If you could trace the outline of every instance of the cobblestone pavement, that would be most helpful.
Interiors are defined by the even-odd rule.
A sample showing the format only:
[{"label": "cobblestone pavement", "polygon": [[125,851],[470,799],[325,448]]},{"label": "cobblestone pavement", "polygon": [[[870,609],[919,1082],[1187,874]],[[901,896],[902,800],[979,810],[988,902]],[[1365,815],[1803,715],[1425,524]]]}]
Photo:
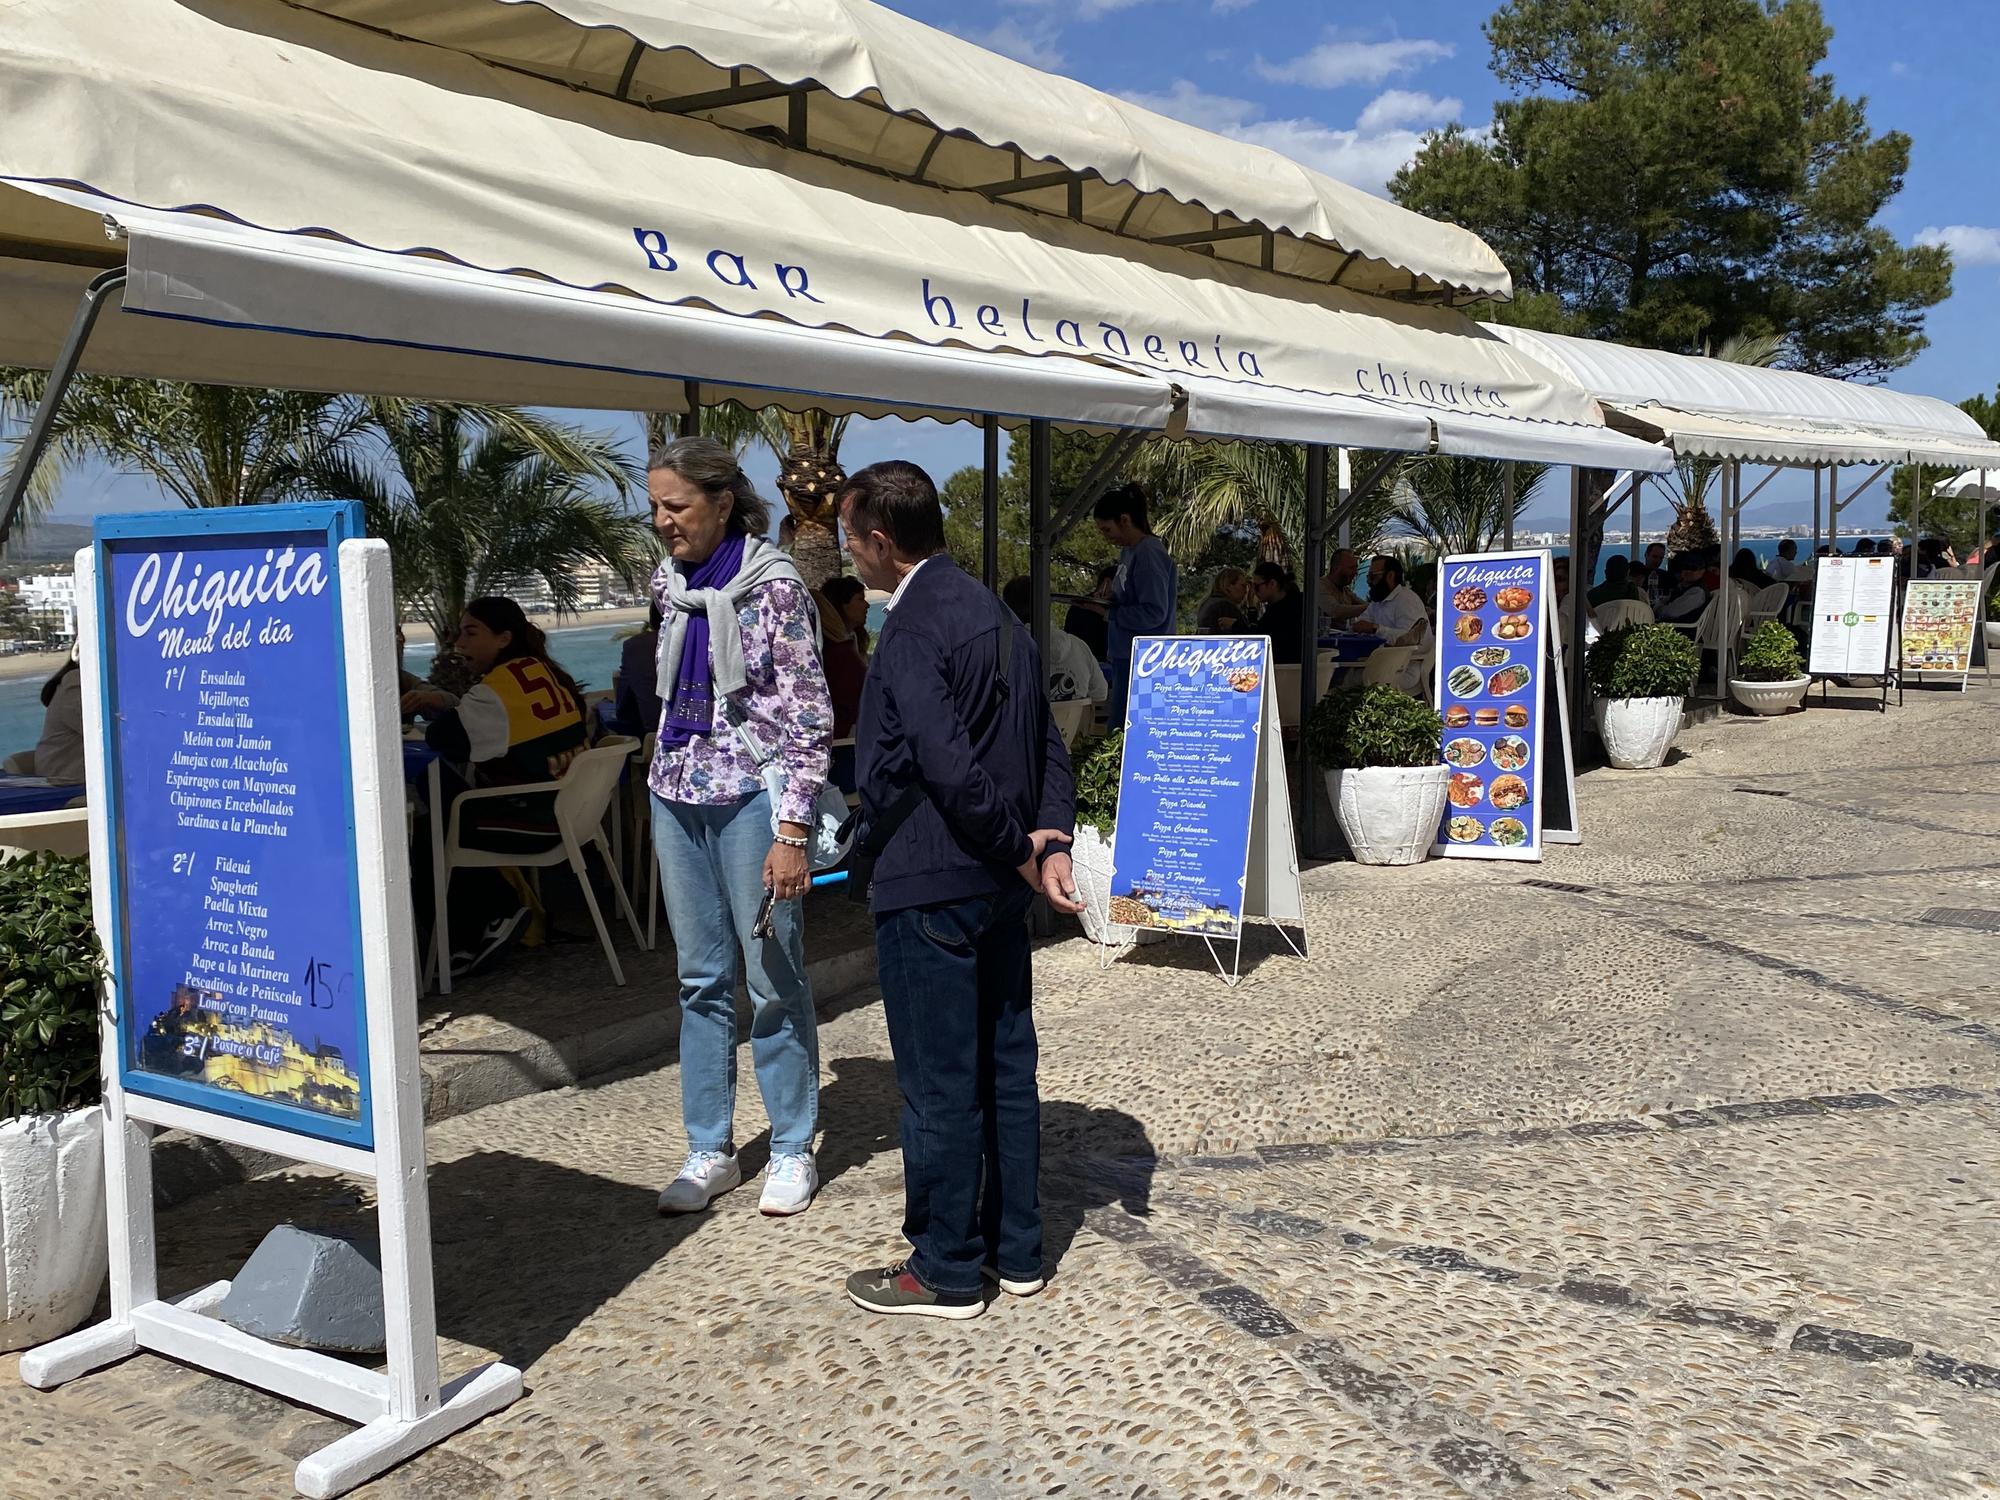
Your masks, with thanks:
[{"label": "cobblestone pavement", "polygon": [[[1309,963],[1262,934],[1247,947],[1244,986],[1224,990],[1198,946],[1150,946],[1110,965],[1073,940],[1038,956],[1052,1286],[964,1325],[869,1321],[839,1296],[842,1275],[893,1250],[900,1207],[894,1084],[878,1005],[849,997],[823,1023],[826,1193],[802,1219],[764,1221],[746,1188],[698,1220],[657,1219],[652,1197],[683,1151],[673,1066],[505,1102],[432,1127],[432,1188],[447,1369],[498,1354],[525,1367],[528,1396],[366,1490],[378,1496],[1314,1496],[1951,1497],[2000,1493],[2000,1182],[1992,1147],[2000,1128],[1998,692],[1916,696],[1898,713],[1830,708],[1779,721],[1723,719],[1690,730],[1675,764],[1657,773],[1591,772],[1580,785],[1587,843],[1535,866],[1435,863],[1402,872],[1332,863],[1308,874]],[[0,1360],[0,1493],[34,1496],[280,1495],[297,1456],[338,1436],[342,1424],[148,1356],[48,1394],[26,1392]],[[272,1222],[366,1225],[365,1188],[303,1171],[200,1196],[161,1217],[162,1285],[183,1289],[231,1272]],[[743,1136],[765,1127],[746,1069]]]}]

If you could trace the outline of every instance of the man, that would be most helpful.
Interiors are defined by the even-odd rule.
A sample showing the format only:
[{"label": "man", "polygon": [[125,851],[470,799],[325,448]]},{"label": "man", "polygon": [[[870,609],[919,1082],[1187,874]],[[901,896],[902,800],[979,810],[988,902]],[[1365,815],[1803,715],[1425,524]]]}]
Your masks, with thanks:
[{"label": "man", "polygon": [[1031,1295],[1043,1286],[1039,1169],[1039,1120],[1027,912],[1038,891],[1060,912],[1081,911],[1066,845],[1074,820],[1074,785],[1066,751],[1041,691],[1042,667],[1030,632],[946,553],[942,512],[932,480],[914,464],[891,460],[851,475],[840,499],[850,554],[864,583],[892,595],[861,702],[856,733],[863,853],[876,855],[871,892],[883,1005],[902,1096],[908,1259],[884,1269],[857,1272],[845,1283],[850,1300],[869,1312],[963,1319],[983,1312],[982,1275],[1013,1295]]},{"label": "man", "polygon": [[[1045,689],[1050,702],[1058,702],[1085,699],[1098,705],[1106,701],[1109,689],[1102,667],[1082,640],[1066,631],[1051,633]],[[1029,623],[1032,610],[1032,581],[1026,577],[1016,577],[1003,589],[1003,601],[1024,625]]]},{"label": "man", "polygon": [[1776,557],[1769,572],[1774,580],[1787,583],[1804,582],[1814,576],[1811,567],[1798,561],[1798,545],[1795,539],[1785,537],[1778,545]]},{"label": "man", "polygon": [[1121,558],[1107,609],[1107,656],[1110,690],[1107,713],[1110,729],[1124,728],[1132,643],[1139,636],[1170,634],[1175,630],[1178,595],[1178,571],[1168,551],[1150,529],[1146,494],[1138,484],[1127,484],[1104,495],[1093,510],[1097,529],[1107,541],[1121,548]]},{"label": "man", "polygon": [[1696,621],[1707,604],[1711,593],[1705,582],[1705,563],[1699,553],[1687,552],[1676,557],[1673,570],[1675,578],[1662,589],[1663,601],[1656,615],[1660,621],[1680,623]]},{"label": "man", "polygon": [[1646,594],[1629,580],[1629,561],[1624,555],[1612,555],[1605,563],[1605,581],[1588,592],[1587,599],[1593,609],[1614,600],[1646,601]]},{"label": "man", "polygon": [[1318,606],[1322,629],[1343,627],[1366,611],[1368,603],[1355,592],[1353,585],[1359,573],[1358,555],[1350,548],[1340,548],[1332,555],[1326,573],[1320,581]]},{"label": "man", "polygon": [[1423,645],[1430,637],[1430,622],[1422,601],[1405,583],[1402,563],[1392,556],[1378,555],[1371,559],[1367,576],[1369,604],[1365,612],[1353,621],[1351,628],[1357,632],[1379,634],[1387,645]]},{"label": "man", "polygon": [[1262,562],[1252,572],[1252,592],[1262,610],[1256,632],[1271,638],[1271,661],[1277,664],[1298,664],[1302,659],[1302,634],[1304,623],[1304,598],[1294,583],[1288,570],[1278,563]]}]

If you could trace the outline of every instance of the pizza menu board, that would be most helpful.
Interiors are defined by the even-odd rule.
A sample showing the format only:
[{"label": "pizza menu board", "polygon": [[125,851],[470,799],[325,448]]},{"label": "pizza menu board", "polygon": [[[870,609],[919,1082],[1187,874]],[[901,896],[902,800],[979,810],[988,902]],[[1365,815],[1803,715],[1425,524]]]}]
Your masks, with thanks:
[{"label": "pizza menu board", "polygon": [[1262,637],[1140,637],[1133,648],[1113,858],[1111,922],[1212,938],[1235,938],[1241,931],[1269,668],[1270,641]]},{"label": "pizza menu board", "polygon": [[1907,585],[1901,623],[1901,664],[1903,672],[1951,674],[1963,677],[1971,671],[1974,637],[1980,622],[1978,579],[1960,580],[1916,580]]},{"label": "pizza menu board", "polygon": [[1437,707],[1444,721],[1442,757],[1451,770],[1446,809],[1435,850],[1446,856],[1521,859],[1541,858],[1541,810],[1537,789],[1544,720],[1543,669],[1550,571],[1547,551],[1448,556],[1440,572]]},{"label": "pizza menu board", "polygon": [[337,545],[360,530],[359,507],[323,504],[99,519],[99,606],[106,680],[107,794],[117,838],[114,889],[122,1082],[128,1091],[350,1145],[372,1143]]},{"label": "pizza menu board", "polygon": [[1894,612],[1895,567],[1893,558],[1827,556],[1819,559],[1812,607],[1813,615],[1809,670],[1812,675],[1850,675],[1883,676],[1889,669],[1889,644]]}]

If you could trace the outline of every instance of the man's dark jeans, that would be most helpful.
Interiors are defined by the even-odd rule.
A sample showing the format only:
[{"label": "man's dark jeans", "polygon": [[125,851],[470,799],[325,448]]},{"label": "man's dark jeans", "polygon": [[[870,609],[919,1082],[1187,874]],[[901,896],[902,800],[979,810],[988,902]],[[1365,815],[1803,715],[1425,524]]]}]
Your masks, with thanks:
[{"label": "man's dark jeans", "polygon": [[1038,1192],[1040,1129],[1027,916],[1032,894],[1024,887],[1003,894],[880,915],[876,921],[879,978],[904,1108],[901,1130],[906,1182],[905,1235],[913,1248],[909,1267],[921,1283],[943,1295],[973,1295],[980,1291],[982,1262],[992,1260],[1008,1279],[1032,1279],[1042,1275],[1042,1225]]}]

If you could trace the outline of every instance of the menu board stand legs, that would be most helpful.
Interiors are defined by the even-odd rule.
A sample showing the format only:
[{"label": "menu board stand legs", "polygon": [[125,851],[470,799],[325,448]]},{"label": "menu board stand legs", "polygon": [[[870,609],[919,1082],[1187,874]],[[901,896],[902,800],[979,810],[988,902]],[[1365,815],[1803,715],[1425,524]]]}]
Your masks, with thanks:
[{"label": "menu board stand legs", "polygon": [[[277,596],[265,636],[274,647],[333,638],[332,657],[248,651],[202,657],[214,682],[226,667],[236,722],[248,732],[273,736],[267,754],[278,776],[305,752],[291,735],[272,675],[299,660],[334,662],[338,680],[298,681],[289,688],[344,703],[345,788],[315,785],[310,794],[351,809],[359,966],[338,991],[363,1005],[369,1136],[355,1144],[216,1109],[191,1088],[185,1103],[128,1090],[128,1038],[140,1036],[142,950],[133,934],[140,902],[157,925],[164,896],[114,879],[116,869],[150,870],[145,826],[127,820],[112,843],[114,808],[137,759],[117,722],[128,714],[106,621],[128,622],[130,608],[103,609],[114,575],[104,544],[79,555],[77,572],[87,750],[94,915],[108,954],[102,1033],[111,1315],[107,1321],[28,1352],[19,1363],[26,1384],[48,1390],[145,1349],[360,1424],[297,1465],[294,1484],[304,1496],[338,1496],[521,1396],[520,1370],[494,1362],[440,1385],[415,996],[414,916],[401,810],[403,802],[389,557],[383,542],[347,539],[337,545],[338,610],[327,610],[323,587]],[[158,1296],[149,1140],[140,1122],[168,1123],[373,1179],[378,1205],[387,1367],[378,1371],[327,1354],[265,1342],[214,1316],[231,1285],[221,1280],[173,1301]],[[245,508],[245,514],[122,533],[152,548],[261,528],[291,539],[318,528],[325,554],[343,527],[319,506]],[[225,910],[238,917],[254,909],[277,928],[287,915],[275,883],[267,895],[244,879]],[[283,836],[304,839],[306,810],[300,805],[264,812]],[[303,988],[333,999],[317,963]],[[224,986],[245,966],[240,959],[213,982]],[[275,994],[292,982],[282,974],[264,983]],[[180,743],[219,749],[187,730]],[[196,857],[166,850],[184,871]],[[224,896],[212,895],[203,911],[221,912]],[[240,848],[211,837],[209,849]]]}]

